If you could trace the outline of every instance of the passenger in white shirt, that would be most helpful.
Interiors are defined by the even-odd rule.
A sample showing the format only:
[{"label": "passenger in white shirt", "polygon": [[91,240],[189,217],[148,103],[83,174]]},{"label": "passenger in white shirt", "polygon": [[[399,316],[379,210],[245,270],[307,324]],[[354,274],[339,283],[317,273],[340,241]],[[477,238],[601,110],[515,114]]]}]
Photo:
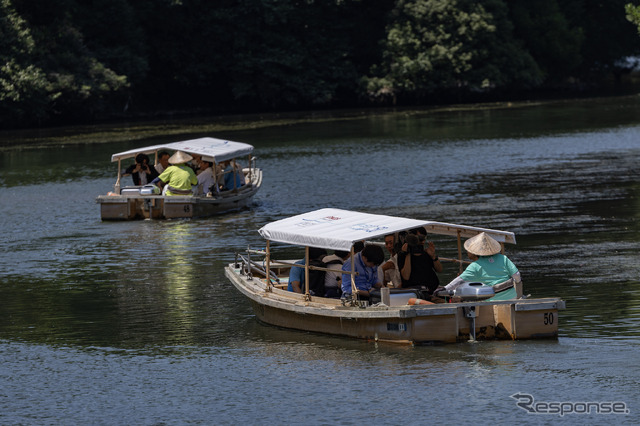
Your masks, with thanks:
[{"label": "passenger in white shirt", "polygon": [[206,161],[200,161],[200,167],[197,175],[198,181],[197,187],[194,191],[194,195],[206,195],[211,192],[213,196],[218,193],[218,186],[216,180],[214,168],[215,167],[214,163]]},{"label": "passenger in white shirt", "polygon": [[322,259],[322,261],[328,269],[333,269],[325,272],[325,297],[334,298],[339,298],[341,294],[342,267],[345,260],[350,256],[350,252],[346,251],[335,250],[334,254],[326,256]]},{"label": "passenger in white shirt", "polygon": [[390,259],[379,267],[379,274],[384,277],[384,283],[386,287],[391,283],[390,287],[400,288],[402,285],[401,277],[397,262],[396,243],[396,234],[387,234],[384,238],[385,247],[390,255]]}]

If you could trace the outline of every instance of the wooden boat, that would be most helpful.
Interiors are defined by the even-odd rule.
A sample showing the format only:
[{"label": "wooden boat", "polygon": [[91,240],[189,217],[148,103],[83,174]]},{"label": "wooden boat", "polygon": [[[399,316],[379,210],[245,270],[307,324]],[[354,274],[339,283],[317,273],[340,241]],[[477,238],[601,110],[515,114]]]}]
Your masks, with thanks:
[{"label": "wooden boat", "polygon": [[[101,220],[165,219],[204,217],[249,207],[253,197],[262,185],[262,170],[256,167],[256,158],[251,156],[254,147],[248,144],[206,137],[197,139],[143,147],[112,155],[112,162],[118,162],[118,172],[114,190],[106,195],[98,196],[96,202],[100,204]],[[134,158],[139,154],[155,155],[156,163],[160,151],[182,151],[192,155],[201,155],[203,160],[217,164],[230,160],[235,167],[237,160],[246,156],[248,160],[248,167],[242,168],[246,183],[239,188],[198,196],[168,196],[160,194],[154,194],[149,186],[121,186],[122,160]]]},{"label": "wooden boat", "polygon": [[[302,294],[287,291],[287,283],[292,261],[273,259],[273,251],[279,249],[274,243],[304,246],[307,259],[310,246],[336,250],[351,251],[353,259],[353,244],[358,241],[371,241],[389,234],[424,226],[430,234],[452,237],[453,250],[457,250],[457,258],[444,258],[439,255],[441,261],[454,263],[462,271],[465,263],[462,259],[462,238],[468,238],[484,231],[501,243],[503,250],[505,242],[515,244],[515,235],[510,232],[439,222],[370,214],[336,209],[321,209],[270,223],[258,231],[266,241],[266,250],[247,250],[247,254],[236,254],[235,262],[225,267],[225,274],[239,291],[248,298],[258,319],[265,323],[286,328],[366,339],[411,344],[456,342],[479,339],[521,339],[558,338],[558,311],[565,308],[561,298],[516,298],[513,288],[488,300],[461,301],[454,303],[409,305],[401,289],[382,289],[381,303],[372,304],[357,299],[343,300],[312,296],[309,292]],[[305,271],[308,283],[309,270],[324,268],[311,266],[306,262]],[[447,250],[439,240],[438,253]],[[350,271],[353,289],[354,273]]]}]

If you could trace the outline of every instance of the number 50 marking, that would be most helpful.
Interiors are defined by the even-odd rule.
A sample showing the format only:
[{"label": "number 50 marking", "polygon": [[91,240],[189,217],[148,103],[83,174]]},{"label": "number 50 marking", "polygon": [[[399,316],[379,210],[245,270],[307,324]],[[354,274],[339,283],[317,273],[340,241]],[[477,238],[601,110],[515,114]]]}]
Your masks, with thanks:
[{"label": "number 50 marking", "polygon": [[547,312],[549,313],[544,313],[544,318],[543,323],[546,325],[550,325],[554,323],[554,316],[553,312]]}]

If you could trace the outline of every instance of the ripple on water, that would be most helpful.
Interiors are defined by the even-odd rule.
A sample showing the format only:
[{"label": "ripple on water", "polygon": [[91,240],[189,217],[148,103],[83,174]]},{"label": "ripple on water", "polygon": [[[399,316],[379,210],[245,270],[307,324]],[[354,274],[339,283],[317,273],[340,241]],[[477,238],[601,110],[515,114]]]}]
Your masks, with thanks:
[{"label": "ripple on water", "polygon": [[[510,396],[521,390],[541,401],[637,401],[637,352],[640,291],[637,255],[640,250],[640,187],[638,171],[638,124],[618,121],[624,114],[598,111],[598,120],[586,123],[582,112],[569,121],[566,114],[587,108],[581,103],[569,106],[437,115],[422,114],[313,126],[297,125],[229,134],[230,139],[253,141],[265,172],[265,183],[251,210],[208,219],[101,223],[94,197],[112,188],[115,172],[109,154],[131,148],[131,143],[104,144],[100,147],[29,150],[0,153],[0,225],[4,231],[0,246],[0,363],[1,397],[0,423],[128,423],[283,423],[325,423],[358,424],[373,418],[378,424],[416,423],[503,423],[505,418],[532,422]],[[275,328],[258,323],[245,299],[229,283],[222,270],[238,250],[264,244],[256,231],[267,222],[321,207],[336,207],[510,230],[516,232],[518,245],[505,248],[523,274],[526,292],[539,297],[562,296],[568,308],[560,313],[560,337],[557,341],[493,342],[425,347],[399,347]],[[455,255],[457,248],[434,236],[440,253]],[[317,409],[318,398],[335,398],[336,404]],[[365,410],[353,410],[353,401],[370,401]],[[623,424],[628,418],[608,417],[597,420]],[[565,416],[562,421],[583,422],[583,418]],[[447,268],[442,281],[456,273]],[[301,250],[293,248],[288,254],[301,256]],[[556,419],[540,416],[540,424]]]}]

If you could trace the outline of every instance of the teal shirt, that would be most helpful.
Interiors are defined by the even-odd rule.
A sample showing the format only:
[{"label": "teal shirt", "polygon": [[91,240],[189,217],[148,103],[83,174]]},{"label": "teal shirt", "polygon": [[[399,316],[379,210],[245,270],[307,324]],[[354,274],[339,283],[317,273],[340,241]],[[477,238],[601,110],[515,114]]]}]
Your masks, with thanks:
[{"label": "teal shirt", "polygon": [[504,255],[499,253],[491,256],[482,256],[477,260],[470,264],[460,276],[461,279],[471,282],[481,282],[490,286],[506,281],[514,274],[518,272],[516,266]]}]

